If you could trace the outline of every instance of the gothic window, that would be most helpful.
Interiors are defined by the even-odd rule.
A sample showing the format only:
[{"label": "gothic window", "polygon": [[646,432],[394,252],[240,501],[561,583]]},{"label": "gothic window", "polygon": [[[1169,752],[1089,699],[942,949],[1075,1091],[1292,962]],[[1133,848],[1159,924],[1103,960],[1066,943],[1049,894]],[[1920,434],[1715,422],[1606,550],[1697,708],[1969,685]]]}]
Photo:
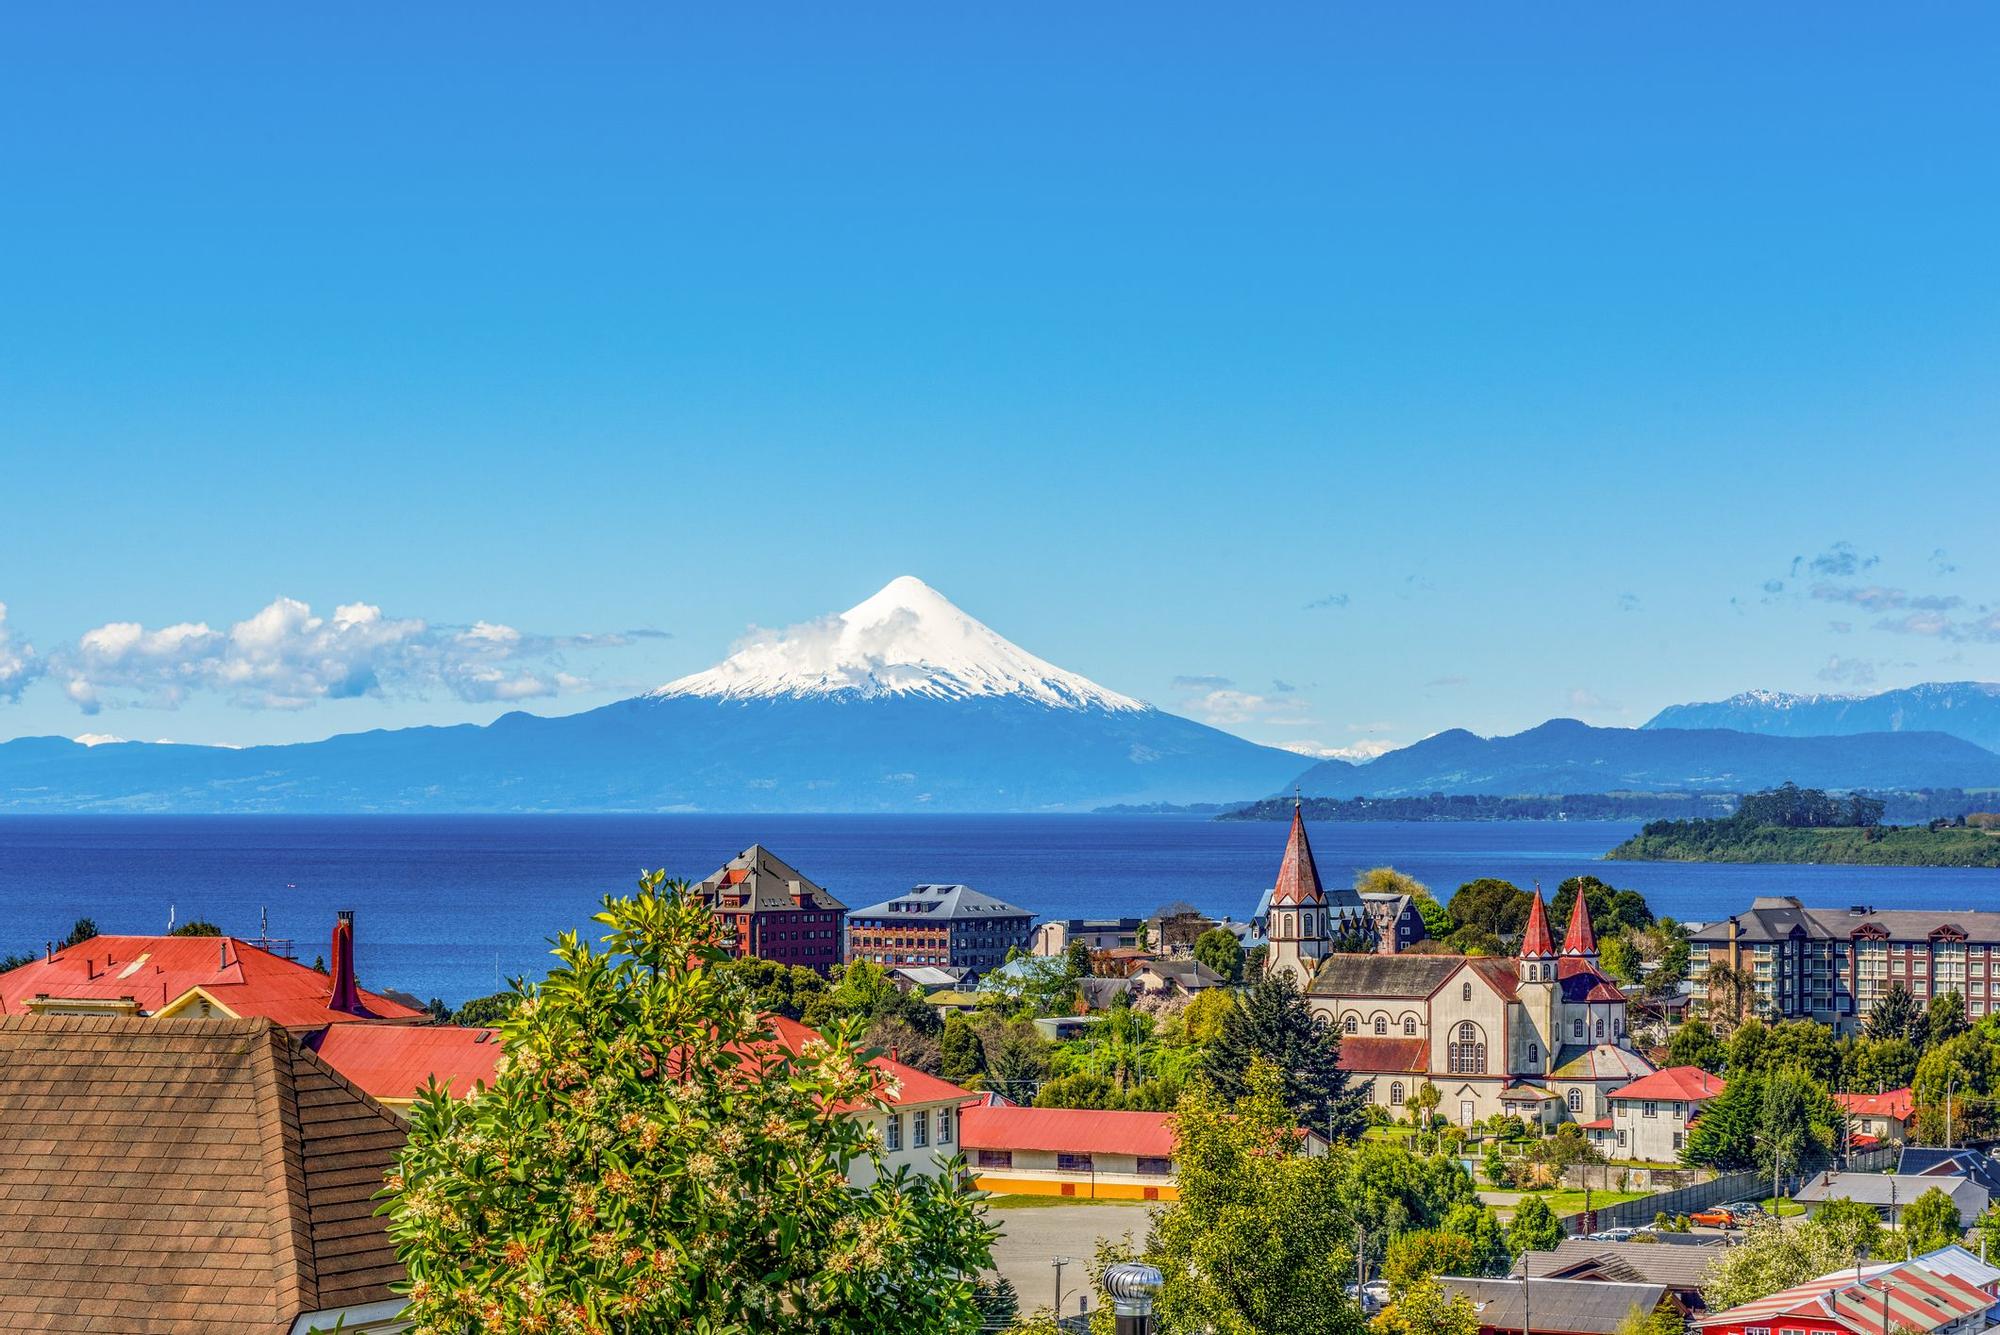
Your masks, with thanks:
[{"label": "gothic window", "polygon": [[1605,1036],[1605,1024],[1604,1020],[1601,1016],[1596,1019],[1595,1026],[1595,1037],[1601,1041]]},{"label": "gothic window", "polygon": [[1579,1089],[1573,1088],[1569,1090],[1567,1100],[1570,1111],[1579,1114],[1583,1109],[1582,1093]]},{"label": "gothic window", "polygon": [[1539,1048],[1537,1044],[1529,1043],[1527,1053],[1527,1060],[1530,1066],[1536,1066],[1539,1062]]},{"label": "gothic window", "polygon": [[1378,1015],[1374,1019],[1373,1025],[1375,1034],[1379,1036],[1387,1034],[1388,1026],[1386,1017]]},{"label": "gothic window", "polygon": [[1416,1017],[1412,1015],[1406,1015],[1403,1020],[1403,1033],[1407,1036],[1415,1036],[1418,1030]]},{"label": "gothic window", "polygon": [[1478,1027],[1468,1020],[1457,1027],[1454,1041],[1448,1044],[1448,1065],[1450,1073],[1457,1075],[1472,1074],[1484,1074],[1486,1070],[1486,1048]]},{"label": "gothic window", "polygon": [[1399,1107],[1403,1105],[1405,1100],[1405,1088],[1403,1083],[1399,1081],[1391,1084],[1389,1093],[1390,1105]]},{"label": "gothic window", "polygon": [[1342,1029],[1344,1034],[1353,1035],[1359,1031],[1355,1015],[1350,1014],[1343,1018]]},{"label": "gothic window", "polygon": [[1585,1026],[1584,1021],[1580,1018],[1573,1020],[1573,1037],[1579,1039],[1585,1037]]},{"label": "gothic window", "polygon": [[1461,993],[1463,1002],[1470,1002],[1472,999],[1473,991],[1472,986],[1469,981],[1462,985]]}]

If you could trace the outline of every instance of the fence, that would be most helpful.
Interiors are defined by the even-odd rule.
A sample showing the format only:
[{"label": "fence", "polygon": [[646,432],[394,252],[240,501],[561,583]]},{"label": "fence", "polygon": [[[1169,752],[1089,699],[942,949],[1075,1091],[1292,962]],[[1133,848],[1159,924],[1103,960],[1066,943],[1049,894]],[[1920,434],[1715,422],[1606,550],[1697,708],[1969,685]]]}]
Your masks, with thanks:
[{"label": "fence", "polygon": [[[1762,1199],[1772,1186],[1771,1176],[1753,1171],[1726,1175],[1697,1184],[1563,1217],[1560,1221],[1567,1233],[1651,1224],[1660,1213],[1675,1216],[1692,1213],[1720,1203],[1741,1199]],[[1894,1145],[1852,1153],[1848,1158],[1847,1171],[1868,1172],[1893,1167],[1900,1152]],[[1798,1174],[1784,1179],[1781,1185],[1784,1192],[1795,1192],[1805,1179]]]}]

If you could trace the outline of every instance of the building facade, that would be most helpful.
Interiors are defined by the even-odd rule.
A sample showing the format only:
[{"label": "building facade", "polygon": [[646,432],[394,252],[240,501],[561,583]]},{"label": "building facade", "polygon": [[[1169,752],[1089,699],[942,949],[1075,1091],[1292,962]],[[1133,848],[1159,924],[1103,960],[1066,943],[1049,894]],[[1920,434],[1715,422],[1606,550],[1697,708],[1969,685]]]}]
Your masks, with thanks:
[{"label": "building facade", "polygon": [[[1562,1121],[1590,1122],[1610,1115],[1609,1094],[1655,1071],[1653,1065],[1632,1047],[1625,996],[1598,966],[1597,946],[1585,899],[1578,895],[1561,951],[1556,950],[1539,890],[1535,893],[1518,958],[1332,953],[1312,966],[1305,999],[1341,1033],[1341,1064],[1374,1102],[1401,1117],[1419,1085],[1434,1084],[1443,1098],[1437,1112],[1462,1126],[1506,1111],[1546,1127]],[[1274,936],[1271,959],[1297,970],[1303,957]]]},{"label": "building facade", "polygon": [[1725,1081],[1694,1066],[1667,1067],[1609,1093],[1610,1116],[1590,1126],[1592,1138],[1611,1158],[1657,1164],[1679,1164],[1689,1128],[1705,1103],[1723,1092]]},{"label": "building facade", "polygon": [[1065,954],[1072,942],[1080,940],[1093,952],[1138,946],[1141,927],[1146,921],[1136,916],[1112,919],[1087,919],[1077,918],[1044,922],[1036,928],[1033,936],[1032,953],[1038,956],[1051,957]]},{"label": "building facade", "polygon": [[885,966],[916,965],[963,968],[977,976],[1006,962],[1010,951],[1029,949],[1033,919],[1028,912],[963,884],[922,884],[903,895],[851,912],[848,918],[847,959],[871,961]]},{"label": "building facade", "polygon": [[[1753,1012],[1774,1019],[1810,1018],[1845,1034],[1855,1032],[1891,983],[1902,983],[1921,1005],[1946,992],[1959,992],[1971,1021],[2000,1011],[2000,911],[1876,910],[1862,905],[1844,909],[1809,909],[1793,896],[1758,897],[1749,909],[1691,934],[1697,952],[1706,951],[1706,966],[1722,965],[1745,976]],[[1710,988],[1710,1010],[1727,1009],[1730,998],[1719,992],[1720,979]]]},{"label": "building facade", "polygon": [[739,958],[754,957],[825,972],[843,961],[845,905],[818,884],[812,883],[761,845],[752,845],[694,887],[730,934],[729,946]]},{"label": "building facade", "polygon": [[1378,953],[1390,954],[1399,952],[1427,938],[1428,933],[1421,914],[1410,894],[1362,893],[1361,897],[1378,939]]}]

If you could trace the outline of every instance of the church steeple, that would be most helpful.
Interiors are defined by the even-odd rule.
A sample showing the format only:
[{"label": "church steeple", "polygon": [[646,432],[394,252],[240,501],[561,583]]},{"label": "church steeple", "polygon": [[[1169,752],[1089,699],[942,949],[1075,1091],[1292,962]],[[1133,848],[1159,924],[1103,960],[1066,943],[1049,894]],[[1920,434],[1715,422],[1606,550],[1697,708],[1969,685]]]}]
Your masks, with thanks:
[{"label": "church steeple", "polygon": [[1295,797],[1294,817],[1287,846],[1271,898],[1271,904],[1324,904],[1325,896],[1303,823],[1301,805]]},{"label": "church steeple", "polygon": [[1567,956],[1595,957],[1599,952],[1583,889],[1579,885],[1568,926],[1562,953]]},{"label": "church steeple", "polygon": [[1525,961],[1553,959],[1557,954],[1540,890],[1538,885],[1534,892],[1530,911],[1519,952],[1520,958]]},{"label": "church steeple", "polygon": [[1268,903],[1266,932],[1269,945],[1266,971],[1289,973],[1302,991],[1310,984],[1320,961],[1330,952],[1331,913],[1305,831],[1300,802],[1295,798],[1294,816],[1286,850]]}]

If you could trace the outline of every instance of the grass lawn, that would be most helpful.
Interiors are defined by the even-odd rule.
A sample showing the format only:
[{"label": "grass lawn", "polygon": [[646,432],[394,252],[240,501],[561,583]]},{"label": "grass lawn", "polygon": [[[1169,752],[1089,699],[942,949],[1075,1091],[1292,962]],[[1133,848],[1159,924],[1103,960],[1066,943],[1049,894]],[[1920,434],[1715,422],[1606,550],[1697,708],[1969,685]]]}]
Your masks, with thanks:
[{"label": "grass lawn", "polygon": [[1792,1217],[1806,1214],[1806,1207],[1788,1198],[1783,1199],[1765,1198],[1760,1202],[1764,1209],[1778,1217]]},{"label": "grass lawn", "polygon": [[1087,1206],[1122,1207],[1149,1206],[1154,1202],[1110,1199],[1098,1199],[1032,1194],[1002,1194],[989,1196],[983,1203],[989,1209],[1011,1210],[1065,1206]]},{"label": "grass lawn", "polygon": [[[1578,1213],[1586,1208],[1584,1191],[1580,1189],[1564,1189],[1524,1194],[1523,1202],[1530,1196],[1540,1196],[1559,1217]],[[1631,1191],[1623,1192],[1604,1190],[1592,1190],[1589,1194],[1589,1208],[1599,1209],[1640,1198],[1651,1193]]]},{"label": "grass lawn", "polygon": [[1415,1128],[1398,1126],[1373,1126],[1364,1130],[1362,1139],[1395,1142],[1412,1139],[1417,1134]]}]

